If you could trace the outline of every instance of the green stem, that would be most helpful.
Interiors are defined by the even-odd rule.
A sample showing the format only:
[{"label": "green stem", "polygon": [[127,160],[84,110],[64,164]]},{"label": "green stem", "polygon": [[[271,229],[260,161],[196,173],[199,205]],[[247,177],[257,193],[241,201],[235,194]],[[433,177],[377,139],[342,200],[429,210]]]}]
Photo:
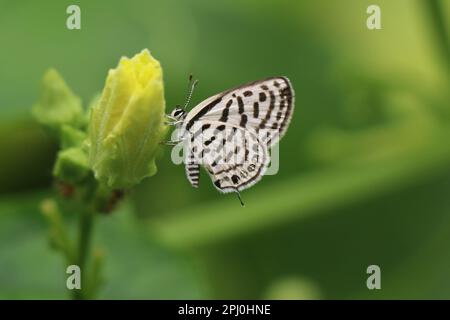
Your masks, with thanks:
[{"label": "green stem", "polygon": [[445,22],[445,19],[442,8],[442,3],[438,0],[428,0],[423,2],[424,3],[429,15],[430,24],[434,30],[435,36],[441,51],[447,64],[447,71],[450,71],[450,44]]},{"label": "green stem", "polygon": [[73,290],[73,299],[84,299],[88,298],[86,288],[88,287],[88,283],[86,281],[87,270],[86,266],[90,252],[90,246],[91,242],[94,216],[95,213],[91,210],[87,209],[80,215],[78,247],[77,264],[80,268],[81,272],[81,290]]},{"label": "green stem", "polygon": [[93,212],[87,211],[81,216],[80,227],[79,250],[79,260],[80,268],[84,267],[89,253],[91,239],[93,220]]}]

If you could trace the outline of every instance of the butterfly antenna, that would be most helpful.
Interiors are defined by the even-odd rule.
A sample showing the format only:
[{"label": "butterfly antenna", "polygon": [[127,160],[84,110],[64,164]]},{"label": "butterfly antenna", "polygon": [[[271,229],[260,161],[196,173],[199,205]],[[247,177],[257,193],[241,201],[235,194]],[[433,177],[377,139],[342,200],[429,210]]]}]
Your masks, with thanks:
[{"label": "butterfly antenna", "polygon": [[183,109],[186,109],[189,104],[192,97],[193,92],[195,88],[198,83],[198,80],[196,80],[192,81],[193,77],[191,73],[189,77],[189,86],[188,93],[186,99],[186,101],[184,105]]},{"label": "butterfly antenna", "polygon": [[239,192],[237,190],[236,193],[240,202],[242,207],[246,206],[245,205],[242,200]]}]

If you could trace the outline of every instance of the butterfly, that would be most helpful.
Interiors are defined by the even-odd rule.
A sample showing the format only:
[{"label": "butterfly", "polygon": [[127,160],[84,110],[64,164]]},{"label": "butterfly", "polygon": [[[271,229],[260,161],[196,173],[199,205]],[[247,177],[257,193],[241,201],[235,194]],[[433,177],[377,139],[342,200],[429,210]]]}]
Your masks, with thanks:
[{"label": "butterfly", "polygon": [[193,91],[198,81],[193,82],[190,76],[190,89],[184,106],[176,106],[172,112],[167,116],[168,120],[167,124],[175,126],[177,131],[177,140],[165,142],[170,145],[184,144],[185,156],[184,160],[187,179],[193,187],[197,188],[199,183],[200,165],[205,168],[217,190],[224,193],[235,192],[243,206],[240,192],[258,182],[264,174],[270,163],[269,151],[272,146],[277,143],[286,132],[293,114],[295,97],[293,87],[287,77],[273,77],[248,83],[212,96],[203,101],[187,112],[186,109],[191,99]]}]

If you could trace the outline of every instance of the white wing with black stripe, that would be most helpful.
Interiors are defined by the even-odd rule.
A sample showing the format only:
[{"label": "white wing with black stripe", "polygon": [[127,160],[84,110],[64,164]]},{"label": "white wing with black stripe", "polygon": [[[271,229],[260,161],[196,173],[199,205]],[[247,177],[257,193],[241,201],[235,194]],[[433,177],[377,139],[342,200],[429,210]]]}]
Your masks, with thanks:
[{"label": "white wing with black stripe", "polygon": [[226,123],[233,126],[238,126],[248,130],[272,129],[276,133],[269,142],[269,147],[279,141],[286,131],[293,114],[295,94],[289,80],[285,77],[274,77],[263,80],[252,82],[210,97],[192,109],[188,114],[183,125],[186,130],[190,131],[193,125],[197,121],[217,121]]},{"label": "white wing with black stripe", "polygon": [[185,144],[186,158],[186,173],[189,181],[194,187],[198,186],[200,165],[204,166],[212,180],[215,187],[222,192],[238,192],[251,186],[261,179],[269,164],[269,149],[285,134],[293,114],[295,96],[290,81],[285,77],[274,77],[249,83],[213,96],[205,100],[192,109],[183,120],[180,129],[184,132],[183,139]]},{"label": "white wing with black stripe", "polygon": [[261,179],[267,168],[269,161],[268,149],[265,142],[260,140],[258,135],[242,128],[216,121],[204,121],[197,122],[192,126],[193,132],[187,140],[186,148],[190,162],[186,163],[186,169],[189,181],[196,188],[198,184],[198,167],[193,167],[196,165],[201,165],[205,168],[212,180],[215,187],[220,191],[225,193],[232,192],[241,191],[253,185]]}]

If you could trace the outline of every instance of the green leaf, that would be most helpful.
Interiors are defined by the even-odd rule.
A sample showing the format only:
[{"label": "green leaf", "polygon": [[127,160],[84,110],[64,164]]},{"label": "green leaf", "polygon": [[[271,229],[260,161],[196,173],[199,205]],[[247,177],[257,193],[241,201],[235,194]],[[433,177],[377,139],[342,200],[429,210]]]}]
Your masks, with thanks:
[{"label": "green leaf", "polygon": [[80,98],[73,94],[73,93],[56,70],[50,69],[45,74],[42,81],[40,96],[38,102],[32,107],[32,113],[38,122],[50,130],[55,137],[59,138],[61,128],[65,125],[69,125],[78,128],[84,126],[84,116]]}]

